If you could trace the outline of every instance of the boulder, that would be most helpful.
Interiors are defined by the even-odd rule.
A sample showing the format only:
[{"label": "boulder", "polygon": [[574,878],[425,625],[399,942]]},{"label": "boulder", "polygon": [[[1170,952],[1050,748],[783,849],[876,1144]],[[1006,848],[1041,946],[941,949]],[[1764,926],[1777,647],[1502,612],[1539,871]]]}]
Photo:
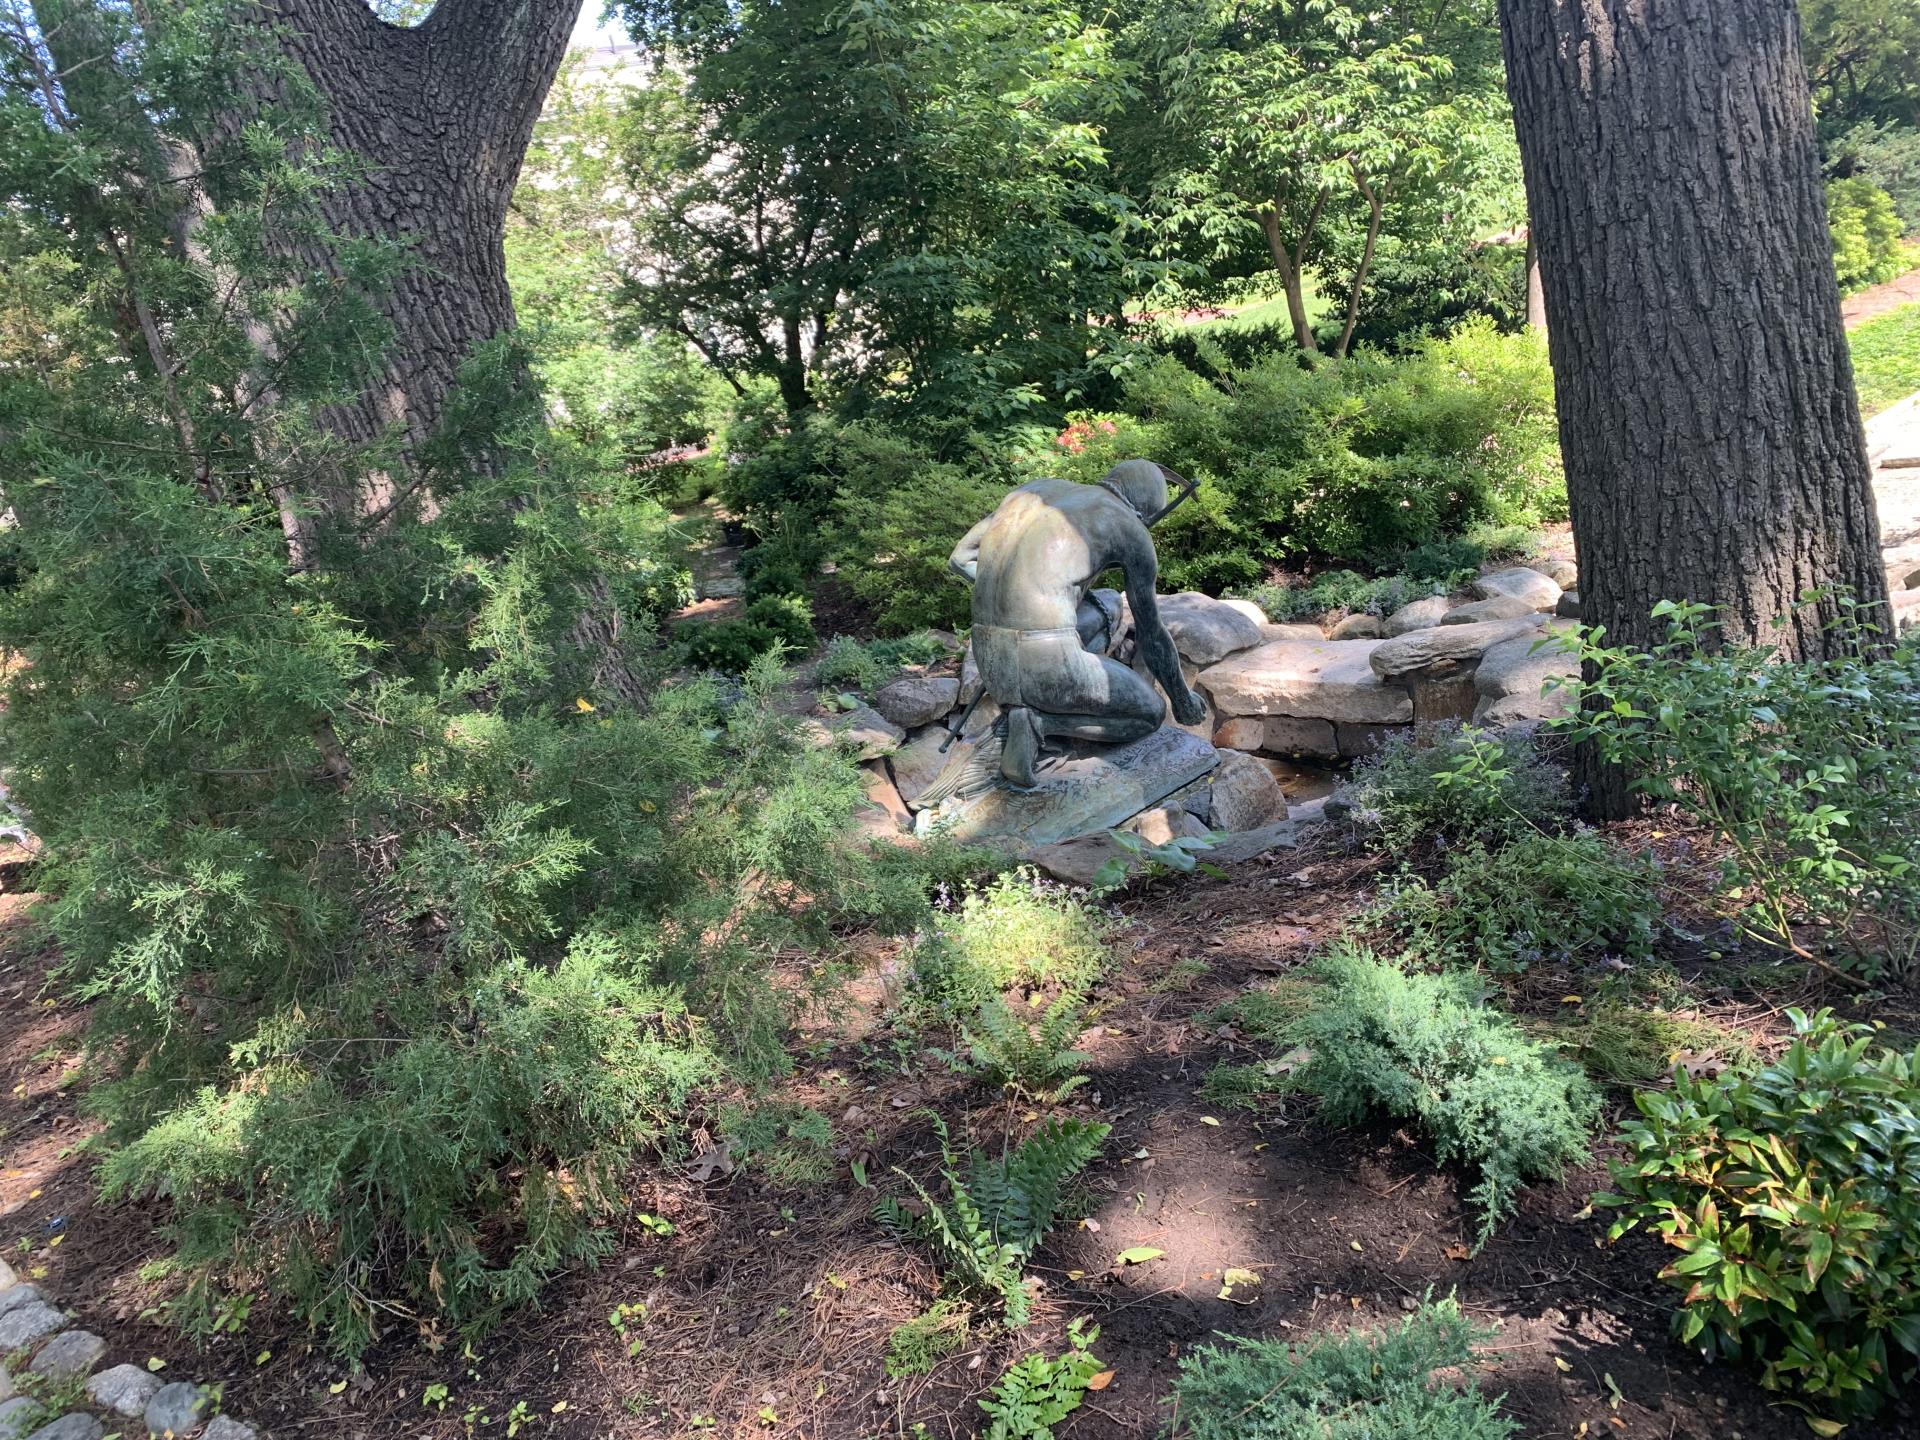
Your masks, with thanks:
[{"label": "boulder", "polygon": [[1404,723],[1412,721],[1412,698],[1401,688],[1384,686],[1368,663],[1380,647],[1404,643],[1400,641],[1278,640],[1241,653],[1202,671],[1198,681],[1222,716],[1284,716],[1366,723]]},{"label": "boulder", "polygon": [[1546,637],[1522,635],[1488,649],[1473,676],[1477,700],[1472,719],[1474,724],[1492,728],[1536,725],[1545,720],[1571,712],[1575,693],[1565,684],[1546,691],[1547,682],[1552,679],[1570,680],[1579,678],[1579,658],[1539,642]]},{"label": "boulder", "polygon": [[1482,575],[1470,587],[1478,598],[1489,599],[1503,595],[1526,600],[1533,610],[1551,611],[1559,599],[1562,587],[1548,576],[1528,567],[1516,566]]},{"label": "boulder", "polygon": [[1165,846],[1178,839],[1202,836],[1207,833],[1207,827],[1199,823],[1188,811],[1183,802],[1171,800],[1141,812],[1121,828],[1132,833],[1153,846]]},{"label": "boulder", "polygon": [[948,757],[939,747],[947,741],[949,732],[942,725],[931,725],[912,734],[906,742],[886,758],[885,762],[900,797],[909,806],[914,805],[916,798],[944,768]]},{"label": "boulder", "polygon": [[1260,644],[1263,619],[1254,619],[1235,606],[1197,592],[1184,592],[1159,599],[1159,612],[1181,658],[1199,666],[1211,665],[1234,653]]},{"label": "boulder", "polygon": [[1535,608],[1529,601],[1510,595],[1499,595],[1489,599],[1473,601],[1459,606],[1447,614],[1441,621],[1442,626],[1519,618],[1534,613]]},{"label": "boulder", "polygon": [[187,1437],[196,1434],[205,1423],[212,1408],[212,1396],[199,1386],[190,1382],[180,1381],[162,1386],[150,1400],[144,1413],[148,1431],[155,1436]]},{"label": "boulder", "polygon": [[859,706],[853,710],[829,717],[824,723],[817,720],[804,722],[803,727],[812,742],[823,747],[837,741],[851,745],[858,761],[874,760],[891,753],[906,739],[905,730],[888,720],[870,706]]},{"label": "boulder", "polygon": [[1212,783],[1212,825],[1214,829],[1232,833],[1245,832],[1287,818],[1287,805],[1285,795],[1272,773],[1255,758],[1237,750],[1219,751],[1219,760]]},{"label": "boulder", "polygon": [[[1476,661],[1492,646],[1521,635],[1537,635],[1541,621],[1531,617],[1456,625],[1444,625],[1413,632],[1380,643],[1369,655],[1370,669],[1382,679],[1396,679],[1437,666],[1455,666]],[[1381,724],[1379,719],[1369,716],[1353,716],[1355,720]],[[1406,714],[1395,719],[1412,720],[1410,696]]]},{"label": "boulder", "polygon": [[72,1412],[62,1416],[30,1434],[27,1440],[103,1440],[106,1428],[97,1418],[83,1412]]},{"label": "boulder", "polygon": [[1415,630],[1433,627],[1459,604],[1449,596],[1437,595],[1413,601],[1393,612],[1383,623],[1384,636],[1391,638]]},{"label": "boulder", "polygon": [[58,1334],[44,1346],[29,1367],[32,1373],[59,1381],[72,1380],[89,1374],[105,1355],[107,1350],[106,1342],[99,1336],[83,1329],[72,1329]]},{"label": "boulder", "polygon": [[1578,584],[1578,564],[1572,559],[1564,557],[1556,557],[1543,563],[1538,569],[1564,589],[1572,588]]},{"label": "boulder", "polygon": [[7,1261],[0,1259],[0,1295],[15,1287],[18,1282],[16,1273]]},{"label": "boulder", "polygon": [[1556,604],[1554,613],[1556,617],[1577,620],[1582,619],[1581,600],[1580,593],[1576,590],[1566,590]]},{"label": "boulder", "polygon": [[1262,750],[1282,755],[1303,756],[1329,760],[1338,758],[1339,751],[1333,722],[1322,719],[1306,719],[1284,716],[1269,716],[1263,722]]},{"label": "boulder", "polygon": [[220,1415],[213,1419],[202,1434],[199,1440],[258,1440],[258,1434],[252,1427],[237,1421],[226,1415]]},{"label": "boulder", "polygon": [[1235,610],[1253,621],[1256,625],[1263,626],[1269,623],[1267,615],[1255,601],[1237,598],[1222,598],[1219,603]]},{"label": "boulder", "polygon": [[929,725],[945,716],[956,705],[961,682],[951,677],[920,675],[899,678],[882,687],[873,697],[873,708],[889,722],[905,731]]},{"label": "boulder", "polygon": [[1281,624],[1269,623],[1261,626],[1261,638],[1263,643],[1286,641],[1317,643],[1327,638],[1319,625],[1310,623],[1287,623]]},{"label": "boulder", "polygon": [[1330,633],[1331,640],[1369,639],[1384,638],[1386,634],[1381,617],[1362,612],[1347,615],[1334,626]]},{"label": "boulder", "polygon": [[131,1364],[121,1364],[91,1377],[86,1383],[86,1393],[94,1404],[124,1418],[137,1418],[144,1414],[147,1405],[164,1384],[159,1378],[142,1368]]},{"label": "boulder", "polygon": [[22,1440],[37,1423],[44,1410],[37,1400],[23,1395],[0,1401],[0,1440]]},{"label": "boulder", "polygon": [[960,839],[996,843],[1019,852],[1117,826],[1212,771],[1218,760],[1214,747],[1176,727],[1164,727],[1145,738],[1119,746],[1071,744],[1063,756],[1046,758],[1036,771],[1034,787],[1019,793],[998,784],[977,796],[946,801],[936,810],[921,810],[916,826],[921,835],[939,831]]},{"label": "boulder", "polygon": [[884,761],[870,761],[861,764],[866,794],[865,803],[855,812],[854,819],[860,829],[879,838],[901,837],[912,830],[914,813],[906,806],[886,769]]},{"label": "boulder", "polygon": [[1216,748],[1244,751],[1253,751],[1263,748],[1266,721],[1258,717],[1234,717],[1222,721],[1214,731],[1212,742]]},{"label": "boulder", "polygon": [[65,1327],[66,1317],[59,1309],[42,1301],[36,1300],[12,1309],[0,1318],[0,1354],[21,1349],[57,1332]]},{"label": "boulder", "polygon": [[0,1317],[4,1317],[14,1310],[31,1304],[44,1302],[47,1298],[38,1286],[31,1283],[17,1283],[0,1288]]}]

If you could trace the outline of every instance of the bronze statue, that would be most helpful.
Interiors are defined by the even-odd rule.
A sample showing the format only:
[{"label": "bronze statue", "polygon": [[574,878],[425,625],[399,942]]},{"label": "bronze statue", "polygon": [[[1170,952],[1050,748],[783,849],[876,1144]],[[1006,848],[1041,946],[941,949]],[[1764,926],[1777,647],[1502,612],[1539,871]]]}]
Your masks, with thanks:
[{"label": "bronze statue", "polygon": [[[1123,576],[1137,652],[1166,691],[1178,722],[1196,724],[1205,714],[1204,702],[1186,686],[1175,648],[1156,609],[1157,560],[1148,525],[1169,508],[1166,473],[1150,461],[1121,462],[1093,487],[1050,478],[1015,488],[955,546],[949,565],[973,587],[971,644],[986,692],[1003,710],[968,770],[978,777],[998,748],[998,778],[1016,790],[1031,787],[1043,743],[1054,738],[1118,744],[1142,738],[1160,728],[1166,709],[1150,682],[1111,655],[1121,639],[1119,595],[1091,587],[1102,572],[1117,568]],[[952,765],[923,799],[960,793],[968,778]]]}]

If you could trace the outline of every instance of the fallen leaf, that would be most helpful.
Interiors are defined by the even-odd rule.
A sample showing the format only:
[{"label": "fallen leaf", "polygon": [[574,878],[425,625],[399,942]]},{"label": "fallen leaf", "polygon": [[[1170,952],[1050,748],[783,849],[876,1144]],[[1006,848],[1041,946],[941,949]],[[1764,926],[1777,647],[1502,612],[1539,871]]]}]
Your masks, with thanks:
[{"label": "fallen leaf", "polygon": [[1222,1286],[1216,1297],[1237,1304],[1252,1305],[1257,1297],[1251,1294],[1234,1295],[1235,1290],[1247,1291],[1257,1289],[1263,1278],[1256,1272],[1238,1267],[1229,1267],[1224,1273]]},{"label": "fallen leaf", "polygon": [[1142,1264],[1164,1256],[1164,1250],[1152,1247],[1141,1246],[1125,1249],[1116,1256],[1116,1264],[1122,1266]]},{"label": "fallen leaf", "polygon": [[1460,1242],[1453,1242],[1444,1247],[1443,1253],[1445,1257],[1457,1261],[1465,1262],[1470,1259],[1472,1253],[1469,1247]]},{"label": "fallen leaf", "polygon": [[1553,1361],[1556,1368],[1563,1373],[1570,1373],[1573,1369],[1571,1363],[1558,1356],[1554,1356]]},{"label": "fallen leaf", "polygon": [[1582,1003],[1582,997],[1577,994],[1566,994],[1561,997],[1560,1003],[1564,1005],[1577,1005]]},{"label": "fallen leaf", "polygon": [[1357,1253],[1364,1253],[1361,1243],[1356,1240],[1350,1242],[1350,1248]]},{"label": "fallen leaf", "polygon": [[343,1394],[347,1386],[347,1381],[343,1379],[336,1382],[328,1387],[329,1394],[334,1395]]},{"label": "fallen leaf", "polygon": [[[150,1357],[145,1364],[149,1371],[156,1373],[166,1368],[167,1362],[158,1357]],[[344,1388],[344,1381],[341,1386]]]},{"label": "fallen leaf", "polygon": [[1823,1437],[1827,1440],[1839,1435],[1846,1428],[1844,1424],[1830,1419],[1810,1415],[1804,1417],[1808,1426],[1815,1434]]},{"label": "fallen leaf", "polygon": [[1200,1117],[1200,1124],[1216,1127],[1220,1126],[1221,1122],[1215,1117],[1208,1115],[1204,1115]]},{"label": "fallen leaf", "polygon": [[1084,1278],[1084,1271],[1077,1269],[1071,1269],[1066,1272],[1067,1277],[1071,1280],[1079,1280]]},{"label": "fallen leaf", "polygon": [[1116,1372],[1110,1369],[1096,1373],[1086,1381],[1085,1388],[1090,1391],[1096,1391],[1105,1390],[1115,1377]]}]

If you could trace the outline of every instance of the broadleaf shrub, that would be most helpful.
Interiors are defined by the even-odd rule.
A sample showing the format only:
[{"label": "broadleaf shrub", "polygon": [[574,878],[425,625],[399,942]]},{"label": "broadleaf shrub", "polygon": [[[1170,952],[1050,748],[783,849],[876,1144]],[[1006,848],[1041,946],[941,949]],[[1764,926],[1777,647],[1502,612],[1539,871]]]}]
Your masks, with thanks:
[{"label": "broadleaf shrub", "polygon": [[1648,651],[1608,646],[1590,630],[1564,640],[1588,666],[1590,706],[1558,723],[1564,734],[1595,744],[1604,758],[1627,767],[1633,788],[1677,809],[1727,842],[1724,876],[1732,916],[1750,935],[1799,950],[1794,927],[1808,921],[1854,947],[1857,966],[1907,968],[1920,947],[1920,641],[1911,636],[1883,654],[1870,649],[1869,615],[1841,620],[1848,641],[1838,658],[1790,663],[1769,648],[1723,645],[1710,607],[1662,602],[1653,613],[1667,623],[1666,639]]},{"label": "broadleaf shrub", "polygon": [[1895,278],[1907,267],[1901,244],[1904,227],[1890,194],[1865,178],[1829,179],[1826,189],[1835,271],[1843,292],[1854,291]]},{"label": "broadleaf shrub", "polygon": [[1352,825],[1355,835],[1369,845],[1397,854],[1418,843],[1437,838],[1452,843],[1478,841],[1494,846],[1553,824],[1570,812],[1572,800],[1564,769],[1545,754],[1536,739],[1519,732],[1485,732],[1468,728],[1449,734],[1392,736],[1373,754],[1357,762],[1329,809]]},{"label": "broadleaf shrub", "polygon": [[1030,869],[1003,874],[964,895],[956,907],[938,915],[913,953],[911,979],[916,998],[959,1022],[973,1019],[981,1006],[1011,989],[1084,996],[1109,959],[1109,925],[1066,889],[1046,882]]},{"label": "broadleaf shrub", "polygon": [[1181,1436],[1191,1440],[1432,1440],[1505,1440],[1520,1428],[1472,1383],[1448,1384],[1435,1372],[1466,1369],[1475,1362],[1475,1344],[1492,1334],[1472,1324],[1452,1298],[1424,1304],[1393,1328],[1377,1334],[1357,1331],[1304,1343],[1226,1335],[1220,1343],[1196,1347],[1182,1357],[1175,1393]]},{"label": "broadleaf shrub", "polygon": [[1824,1010],[1810,1017],[1793,1010],[1794,1041],[1774,1062],[1709,1078],[1675,1070],[1672,1088],[1636,1094],[1637,1117],[1622,1130],[1629,1157],[1613,1171],[1614,1192],[1595,1196],[1596,1203],[1619,1208],[1614,1237],[1644,1225],[1680,1252],[1661,1276],[1685,1295],[1674,1321],[1678,1338],[1761,1367],[1761,1384],[1831,1404],[1846,1413],[1871,1412],[1914,1378],[1920,1355],[1920,1049],[1905,1053],[1883,1046],[1867,1027],[1843,1025]]},{"label": "broadleaf shrub", "polygon": [[1477,1242],[1483,1245],[1497,1223],[1514,1212],[1517,1193],[1530,1179],[1558,1177],[1565,1165],[1584,1157],[1599,1113],[1599,1097],[1578,1069],[1526,1037],[1510,1018],[1486,1007],[1480,984],[1464,972],[1421,973],[1343,941],[1314,963],[1311,970],[1324,984],[1314,1006],[1288,1033],[1308,1054],[1292,1075],[1292,1084],[1321,1098],[1323,1118],[1334,1124],[1356,1123],[1375,1111],[1415,1121],[1432,1137],[1439,1160],[1460,1160],[1479,1172],[1470,1197],[1481,1213]]}]

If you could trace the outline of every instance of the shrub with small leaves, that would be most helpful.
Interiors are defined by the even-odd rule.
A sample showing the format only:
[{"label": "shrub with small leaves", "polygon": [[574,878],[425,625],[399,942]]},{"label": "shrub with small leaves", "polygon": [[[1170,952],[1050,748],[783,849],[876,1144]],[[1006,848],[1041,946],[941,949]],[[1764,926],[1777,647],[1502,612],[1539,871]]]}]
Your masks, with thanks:
[{"label": "shrub with small leaves", "polygon": [[1452,1299],[1425,1303],[1393,1329],[1378,1333],[1352,1332],[1303,1344],[1235,1337],[1190,1351],[1182,1360],[1174,1395],[1183,1440],[1452,1440],[1505,1440],[1520,1428],[1471,1382],[1459,1386],[1439,1380],[1436,1371],[1465,1369],[1475,1363],[1474,1344],[1492,1334],[1473,1325]]},{"label": "shrub with small leaves", "polygon": [[1580,1070],[1526,1037],[1510,1018],[1486,1006],[1479,982],[1464,972],[1424,974],[1341,941],[1311,967],[1324,984],[1319,1001],[1290,1031],[1290,1038],[1308,1053],[1291,1077],[1298,1088],[1322,1097],[1324,1119],[1337,1124],[1355,1123],[1374,1111],[1416,1120],[1433,1139],[1439,1160],[1462,1160],[1480,1173],[1470,1197],[1482,1213],[1476,1244],[1484,1244],[1496,1224],[1514,1211],[1516,1194],[1530,1179],[1558,1177],[1565,1165],[1584,1157],[1599,1113],[1599,1097]]},{"label": "shrub with small leaves", "polygon": [[1025,869],[998,876],[985,886],[967,894],[956,908],[940,916],[914,952],[912,978],[916,995],[958,1018],[971,1017],[988,999],[1010,989],[1045,990],[1082,996],[1099,976],[1108,958],[1108,926],[1069,892],[1040,879],[1034,871]]},{"label": "shrub with small leaves", "polygon": [[1563,959],[1608,953],[1635,959],[1649,958],[1660,910],[1658,861],[1651,851],[1631,855],[1598,832],[1581,829],[1565,835],[1537,832],[1522,833],[1497,852],[1476,839],[1448,850],[1441,875],[1432,882],[1411,875],[1391,885],[1373,914],[1389,931],[1419,954],[1448,962],[1482,965],[1499,972],[1515,972],[1542,958]]},{"label": "shrub with small leaves", "polygon": [[1052,1361],[1039,1353],[1027,1356],[1004,1373],[989,1393],[978,1402],[991,1421],[983,1440],[1052,1440],[1054,1426],[1078,1409],[1094,1377],[1101,1372],[1103,1362],[1090,1351],[1099,1334],[1098,1326],[1089,1326],[1083,1317],[1077,1317],[1068,1324],[1069,1350]]},{"label": "shrub with small leaves", "polygon": [[884,1363],[888,1378],[897,1379],[928,1373],[939,1361],[965,1344],[969,1333],[971,1310],[965,1303],[950,1298],[937,1300],[925,1313],[896,1327],[890,1337]]},{"label": "shrub with small leaves", "polygon": [[1545,756],[1532,738],[1518,733],[1495,734],[1468,728],[1442,737],[1398,735],[1389,739],[1378,752],[1357,763],[1332,808],[1345,816],[1363,842],[1391,853],[1403,852],[1420,841],[1437,837],[1452,842],[1479,840],[1493,846],[1551,825],[1569,812],[1572,802],[1564,770]]},{"label": "shrub with small leaves", "polygon": [[1031,1302],[1024,1281],[1024,1266],[1049,1232],[1069,1182],[1097,1155],[1111,1127],[1068,1117],[1044,1121],[1026,1140],[996,1158],[970,1152],[964,1174],[943,1120],[931,1117],[941,1148],[948,1201],[944,1205],[916,1180],[896,1167],[925,1208],[918,1215],[892,1196],[881,1199],[874,1215],[891,1234],[928,1245],[941,1271],[968,1289],[1000,1298],[1008,1326],[1025,1324]]},{"label": "shrub with small leaves", "polygon": [[1634,1097],[1639,1116],[1623,1128],[1629,1158],[1613,1172],[1615,1191],[1595,1196],[1595,1203],[1619,1208],[1614,1237],[1644,1224],[1681,1253],[1661,1275],[1685,1294],[1674,1320],[1679,1339],[1760,1366],[1762,1385],[1823,1401],[1844,1413],[1869,1413],[1915,1377],[1920,1340],[1920,1049],[1904,1053],[1880,1045],[1867,1027],[1843,1025],[1824,1010],[1812,1016],[1790,1010],[1796,1038],[1774,1063],[1709,1078],[1675,1070],[1672,1089],[1645,1091]]},{"label": "shrub with small leaves", "polygon": [[834,1131],[827,1117],[811,1107],[786,1101],[768,1100],[753,1104],[727,1104],[720,1109],[719,1128],[730,1148],[730,1157],[744,1168],[759,1171],[777,1186],[796,1187],[820,1184],[831,1176],[834,1169]]}]

